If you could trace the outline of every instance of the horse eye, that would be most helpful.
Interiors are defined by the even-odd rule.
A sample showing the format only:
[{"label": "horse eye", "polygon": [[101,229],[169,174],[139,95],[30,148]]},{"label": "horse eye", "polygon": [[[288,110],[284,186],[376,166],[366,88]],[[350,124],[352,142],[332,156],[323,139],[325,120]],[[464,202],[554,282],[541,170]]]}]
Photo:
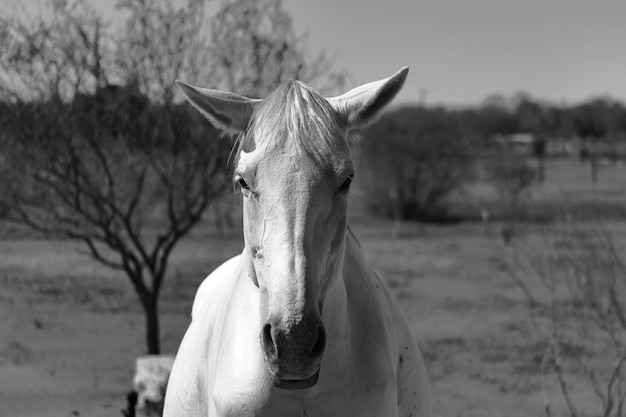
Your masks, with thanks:
[{"label": "horse eye", "polygon": [[341,192],[345,192],[348,191],[351,185],[352,181],[352,176],[348,176],[343,183],[339,188],[340,193]]},{"label": "horse eye", "polygon": [[240,178],[238,181],[238,183],[242,189],[249,190],[250,188],[248,184],[247,184],[243,178]]}]

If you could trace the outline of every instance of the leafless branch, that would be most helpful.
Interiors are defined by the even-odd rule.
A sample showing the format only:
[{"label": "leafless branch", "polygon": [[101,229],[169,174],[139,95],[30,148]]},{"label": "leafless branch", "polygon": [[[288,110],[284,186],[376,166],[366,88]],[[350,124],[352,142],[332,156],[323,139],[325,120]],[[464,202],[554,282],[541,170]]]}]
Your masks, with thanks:
[{"label": "leafless branch", "polygon": [[[0,104],[7,112],[0,115],[0,149],[6,157],[0,158],[0,178],[10,178],[0,196],[12,219],[43,233],[81,241],[89,255],[105,266],[124,272],[137,292],[149,322],[147,339],[150,352],[158,351],[157,299],[167,270],[169,257],[177,244],[197,224],[208,207],[228,192],[230,183],[223,174],[230,147],[205,120],[175,99],[175,79],[190,73],[205,76],[214,87],[221,83],[224,70],[232,76],[232,89],[244,94],[250,89],[266,93],[274,82],[284,81],[315,61],[309,61],[291,27],[291,20],[278,1],[227,0],[218,15],[225,19],[207,19],[203,0],[172,2],[164,0],[119,0],[117,6],[129,13],[123,30],[112,34],[107,23],[83,0],[71,2],[53,2],[50,14],[33,20],[0,19],[0,38],[7,47],[0,50]],[[230,28],[249,43],[233,49]],[[231,36],[219,40],[208,35],[217,29]],[[222,65],[223,57],[238,52],[231,57],[232,67]]]}]

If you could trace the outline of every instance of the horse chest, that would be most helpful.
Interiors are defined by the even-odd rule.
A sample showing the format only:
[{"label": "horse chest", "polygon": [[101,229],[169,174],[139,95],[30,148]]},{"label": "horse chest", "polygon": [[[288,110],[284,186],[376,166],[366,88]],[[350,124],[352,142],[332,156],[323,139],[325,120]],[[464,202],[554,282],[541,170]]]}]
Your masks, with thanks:
[{"label": "horse chest", "polygon": [[221,390],[215,391],[216,416],[223,417],[229,416],[246,417],[318,417],[349,416],[372,417],[397,415],[396,387],[389,383],[383,390],[379,381],[371,384],[361,381],[355,381],[351,384],[341,387],[334,387],[330,390],[325,390],[324,385],[302,391],[290,391],[278,390],[270,385],[266,385],[253,390],[248,390],[243,387],[241,391],[232,390],[227,393]]}]

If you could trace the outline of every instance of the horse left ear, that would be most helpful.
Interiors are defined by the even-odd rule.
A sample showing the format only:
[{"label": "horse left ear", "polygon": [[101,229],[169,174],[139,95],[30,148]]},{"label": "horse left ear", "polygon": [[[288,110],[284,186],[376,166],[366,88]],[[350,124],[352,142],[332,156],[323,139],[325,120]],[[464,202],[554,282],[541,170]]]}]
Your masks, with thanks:
[{"label": "horse left ear", "polygon": [[201,88],[190,85],[176,79],[176,83],[185,95],[189,102],[209,120],[213,125],[227,133],[234,134],[240,133],[246,130],[256,104],[262,100],[253,99],[228,92],[216,90]]},{"label": "horse left ear", "polygon": [[327,99],[335,110],[345,117],[348,125],[348,129],[356,129],[361,128],[375,121],[380,115],[385,106],[389,104],[401,89],[406,79],[409,69],[408,67],[404,67],[388,78],[359,86],[340,96]]}]

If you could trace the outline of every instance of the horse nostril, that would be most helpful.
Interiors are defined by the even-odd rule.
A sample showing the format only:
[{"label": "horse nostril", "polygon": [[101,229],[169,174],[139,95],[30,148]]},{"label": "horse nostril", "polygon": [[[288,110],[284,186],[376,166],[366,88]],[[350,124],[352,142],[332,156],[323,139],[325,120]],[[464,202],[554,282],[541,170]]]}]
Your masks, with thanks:
[{"label": "horse nostril", "polygon": [[268,322],[263,328],[261,335],[262,344],[264,352],[267,358],[271,358],[276,356],[276,347],[272,335],[271,330],[271,326]]},{"label": "horse nostril", "polygon": [[316,341],[311,350],[311,354],[315,357],[321,356],[323,353],[325,348],[326,340],[326,335],[324,327],[320,326],[318,329],[318,336]]}]

